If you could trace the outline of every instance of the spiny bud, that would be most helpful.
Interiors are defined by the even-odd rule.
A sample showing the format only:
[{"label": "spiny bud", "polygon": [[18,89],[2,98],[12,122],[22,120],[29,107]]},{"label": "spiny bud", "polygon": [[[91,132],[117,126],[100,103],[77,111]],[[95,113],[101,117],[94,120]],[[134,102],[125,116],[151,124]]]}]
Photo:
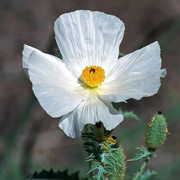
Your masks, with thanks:
[{"label": "spiny bud", "polygon": [[149,121],[147,129],[145,142],[149,150],[150,151],[154,151],[165,142],[168,131],[167,127],[167,123],[165,117],[161,114],[163,113],[159,111],[157,115],[156,113],[150,121]]}]

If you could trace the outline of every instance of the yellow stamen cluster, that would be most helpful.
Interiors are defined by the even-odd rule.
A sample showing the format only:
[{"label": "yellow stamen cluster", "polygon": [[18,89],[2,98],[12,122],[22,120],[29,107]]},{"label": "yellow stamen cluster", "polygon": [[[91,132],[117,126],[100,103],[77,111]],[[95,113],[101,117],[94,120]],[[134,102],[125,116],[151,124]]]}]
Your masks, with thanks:
[{"label": "yellow stamen cluster", "polygon": [[102,83],[104,81],[105,77],[105,73],[104,69],[103,69],[99,66],[88,66],[90,67],[86,67],[83,71],[81,75],[81,78],[83,82],[87,85],[91,87],[95,87]]},{"label": "yellow stamen cluster", "polygon": [[105,139],[105,143],[106,142],[110,144],[116,144],[117,140],[112,138],[113,137],[108,137]]}]

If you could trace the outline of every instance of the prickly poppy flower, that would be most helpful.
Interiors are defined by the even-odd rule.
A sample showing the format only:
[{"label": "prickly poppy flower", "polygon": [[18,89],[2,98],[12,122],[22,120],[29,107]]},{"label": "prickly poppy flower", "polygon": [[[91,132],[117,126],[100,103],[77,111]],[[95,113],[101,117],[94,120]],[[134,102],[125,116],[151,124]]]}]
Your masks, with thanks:
[{"label": "prickly poppy flower", "polygon": [[27,73],[32,83],[32,87],[35,95],[41,105],[50,116],[55,117],[61,117],[59,126],[69,137],[79,137],[85,124],[89,123],[94,124],[99,121],[103,122],[104,126],[108,130],[114,129],[123,119],[123,115],[114,109],[111,102],[123,102],[130,98],[138,100],[144,97],[151,96],[159,91],[160,83],[160,78],[162,73],[161,66],[160,48],[157,42],[151,44],[143,48],[118,59],[119,51],[119,46],[122,40],[125,28],[123,22],[117,17],[100,12],[93,12],[85,10],[79,10],[74,12],[63,14],[56,20],[54,28],[56,41],[62,55],[62,60],[58,58],[40,51],[27,45],[24,46],[23,55],[23,67]]}]

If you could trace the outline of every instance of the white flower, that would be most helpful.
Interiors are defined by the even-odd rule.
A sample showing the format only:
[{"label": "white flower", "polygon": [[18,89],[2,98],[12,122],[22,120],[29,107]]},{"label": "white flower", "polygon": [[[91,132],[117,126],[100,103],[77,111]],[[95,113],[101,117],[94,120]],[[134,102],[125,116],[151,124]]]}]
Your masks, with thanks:
[{"label": "white flower", "polygon": [[23,52],[23,67],[31,80],[34,93],[41,105],[50,116],[55,117],[62,117],[59,126],[69,137],[79,137],[85,124],[89,123],[94,124],[97,122],[102,121],[106,129],[110,130],[116,127],[123,120],[123,116],[112,107],[111,102],[123,102],[130,98],[138,100],[144,97],[151,96],[157,92],[160,86],[160,78],[162,73],[161,66],[160,48],[157,42],[151,44],[143,48],[118,59],[119,51],[119,46],[123,37],[125,27],[121,20],[114,16],[99,12],[93,12],[85,10],[79,10],[74,12],[64,14],[59,17],[55,22],[54,30],[57,43],[63,58],[63,60],[53,56],[49,55],[29,46],[25,45]]}]

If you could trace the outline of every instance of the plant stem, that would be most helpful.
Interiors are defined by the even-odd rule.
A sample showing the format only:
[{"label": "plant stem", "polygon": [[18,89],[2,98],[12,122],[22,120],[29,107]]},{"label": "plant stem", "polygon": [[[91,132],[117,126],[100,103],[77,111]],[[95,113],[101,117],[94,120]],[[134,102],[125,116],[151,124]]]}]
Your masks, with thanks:
[{"label": "plant stem", "polygon": [[139,180],[139,179],[141,176],[148,163],[149,162],[145,160],[141,166],[140,169],[135,175],[132,180]]}]

